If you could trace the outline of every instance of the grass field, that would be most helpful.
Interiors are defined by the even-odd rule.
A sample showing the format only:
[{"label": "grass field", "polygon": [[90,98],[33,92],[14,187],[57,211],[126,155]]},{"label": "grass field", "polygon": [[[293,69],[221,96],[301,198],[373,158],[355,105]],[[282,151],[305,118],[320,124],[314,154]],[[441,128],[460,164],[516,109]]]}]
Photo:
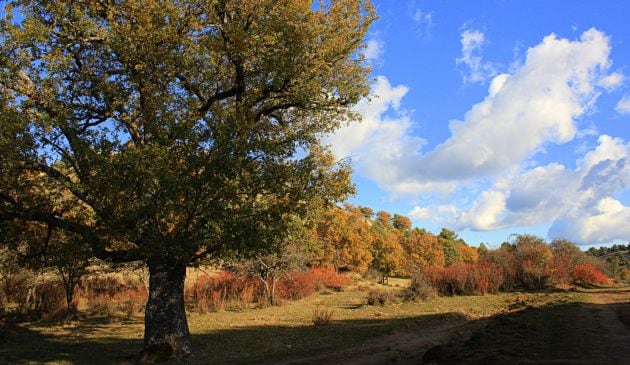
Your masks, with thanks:
[{"label": "grass field", "polygon": [[[428,303],[403,303],[380,306],[366,306],[367,289],[400,290],[408,283],[403,279],[391,279],[389,287],[363,281],[352,284],[340,292],[322,292],[302,300],[272,307],[229,310],[202,314],[189,312],[189,324],[197,354],[190,363],[201,364],[319,363],[322,359],[351,360],[358,352],[387,351],[391,343],[405,341],[415,346],[435,345],[461,326],[496,315],[525,308],[585,302],[589,294],[578,292],[511,293],[478,296],[440,297]],[[9,364],[48,363],[53,364],[105,364],[126,363],[142,348],[143,324],[141,316],[130,319],[86,318],[66,323],[30,323],[4,328],[0,336],[0,361]],[[313,316],[316,310],[332,311],[332,323],[322,326],[313,326]],[[427,334],[436,333],[433,339],[430,334],[420,345],[409,334],[421,332]]]}]

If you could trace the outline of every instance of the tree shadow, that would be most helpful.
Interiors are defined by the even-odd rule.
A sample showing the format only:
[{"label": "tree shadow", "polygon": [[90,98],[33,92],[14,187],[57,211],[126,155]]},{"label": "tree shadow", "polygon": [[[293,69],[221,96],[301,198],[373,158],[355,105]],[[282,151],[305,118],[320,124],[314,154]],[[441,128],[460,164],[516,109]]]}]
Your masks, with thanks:
[{"label": "tree shadow", "polygon": [[134,353],[142,347],[142,339],[135,340],[125,339],[116,339],[112,337],[104,337],[97,339],[89,338],[99,332],[107,332],[107,325],[110,321],[102,320],[89,320],[90,324],[83,325],[69,336],[68,335],[58,336],[50,334],[45,334],[20,326],[7,325],[0,328],[0,364],[62,363],[79,364],[119,364],[130,363]]}]

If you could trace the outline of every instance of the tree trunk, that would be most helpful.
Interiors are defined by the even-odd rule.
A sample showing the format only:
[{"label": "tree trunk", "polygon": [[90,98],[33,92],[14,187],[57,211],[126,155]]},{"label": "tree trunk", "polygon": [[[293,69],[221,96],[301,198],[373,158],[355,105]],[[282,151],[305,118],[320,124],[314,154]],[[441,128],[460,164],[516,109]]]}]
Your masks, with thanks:
[{"label": "tree trunk", "polygon": [[186,266],[182,264],[167,265],[149,262],[149,296],[145,312],[145,327],[144,340],[145,350],[171,353],[168,357],[173,356],[180,358],[192,355],[192,344],[185,311],[183,290],[186,273]]}]

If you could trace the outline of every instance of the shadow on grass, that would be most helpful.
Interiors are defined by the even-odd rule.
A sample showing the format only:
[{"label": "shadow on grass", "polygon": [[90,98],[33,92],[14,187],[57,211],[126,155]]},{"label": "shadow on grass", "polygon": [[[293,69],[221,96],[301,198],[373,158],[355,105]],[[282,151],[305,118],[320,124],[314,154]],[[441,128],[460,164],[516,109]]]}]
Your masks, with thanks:
[{"label": "shadow on grass", "polygon": [[[456,338],[448,345],[444,345],[434,361],[445,364],[452,363],[483,364],[502,363],[583,363],[622,364],[630,360],[630,330],[627,322],[618,320],[626,317],[630,309],[627,303],[599,304],[571,303],[557,303],[540,307],[531,307],[518,311],[493,317],[485,329],[475,332],[468,340]],[[336,362],[335,352],[354,347],[358,355],[371,349],[360,347],[367,342],[389,334],[404,332],[423,336],[430,330],[448,323],[464,324],[472,321],[459,314],[447,313],[396,319],[344,320],[320,327],[256,326],[227,329],[194,335],[193,340],[197,354],[187,364],[295,364]],[[97,339],[83,337],[106,333],[109,323],[104,320],[84,320],[74,334],[61,336],[46,335],[22,327],[4,328],[0,338],[0,362],[9,364],[45,363],[98,364],[117,364],[130,363],[130,359],[142,348],[142,340],[122,340],[104,336]],[[421,363],[418,357],[414,363]]]},{"label": "shadow on grass", "polygon": [[[70,334],[59,335],[45,334],[20,326],[8,325],[0,328],[0,364],[62,363],[79,364],[115,364],[128,362],[126,356],[131,355],[142,347],[142,340],[116,339],[115,334],[108,331],[109,319],[91,319],[82,321],[81,327],[76,329],[69,329]],[[83,336],[93,336],[98,332],[103,336],[99,339],[87,338]],[[49,325],[41,323],[42,327]]]},{"label": "shadow on grass", "polygon": [[[465,317],[459,314],[447,313],[407,318],[393,319],[353,320],[333,321],[330,325],[293,327],[285,326],[263,326],[243,327],[193,335],[193,341],[197,355],[185,363],[198,364],[256,364],[267,363],[272,364],[284,359],[308,357],[358,345],[370,339],[402,330],[406,331],[456,321],[466,321]],[[131,364],[134,355],[142,349],[142,339],[128,340],[114,338],[115,333],[107,331],[110,324],[106,319],[86,319],[68,335],[58,335],[46,334],[20,326],[4,327],[0,336],[0,364],[60,363],[83,364]],[[49,324],[41,324],[37,327],[47,326]],[[99,335],[99,340],[95,339],[94,335]]]}]

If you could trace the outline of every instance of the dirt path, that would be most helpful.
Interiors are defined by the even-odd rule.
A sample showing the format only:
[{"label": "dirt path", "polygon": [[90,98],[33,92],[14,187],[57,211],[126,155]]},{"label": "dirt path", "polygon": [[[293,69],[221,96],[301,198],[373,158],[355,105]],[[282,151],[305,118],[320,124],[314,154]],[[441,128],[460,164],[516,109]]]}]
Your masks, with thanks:
[{"label": "dirt path", "polygon": [[482,319],[473,321],[460,318],[454,318],[444,323],[427,328],[421,323],[410,324],[406,331],[397,331],[389,335],[373,339],[358,346],[345,349],[331,353],[293,359],[273,364],[318,364],[331,363],[347,365],[374,365],[396,363],[417,363],[424,353],[429,349],[439,344],[447,342],[456,335],[468,337],[477,330],[486,326],[488,319]]},{"label": "dirt path", "polygon": [[465,364],[609,364],[613,365],[630,364],[630,288],[588,290],[587,303],[558,304],[540,307],[529,307],[522,311],[495,317],[485,328],[475,332],[468,340],[454,338],[450,343],[433,348],[423,355],[423,363],[448,364],[456,363]]},{"label": "dirt path", "polygon": [[282,364],[320,364],[331,363],[348,365],[407,364],[614,364],[630,364],[630,287],[622,288],[596,289],[587,291],[587,301],[583,303],[549,303],[545,305],[525,303],[517,303],[509,312],[488,318],[474,319],[457,318],[428,327],[420,324],[411,326],[405,330],[371,340],[359,346],[321,355],[288,360]]}]

